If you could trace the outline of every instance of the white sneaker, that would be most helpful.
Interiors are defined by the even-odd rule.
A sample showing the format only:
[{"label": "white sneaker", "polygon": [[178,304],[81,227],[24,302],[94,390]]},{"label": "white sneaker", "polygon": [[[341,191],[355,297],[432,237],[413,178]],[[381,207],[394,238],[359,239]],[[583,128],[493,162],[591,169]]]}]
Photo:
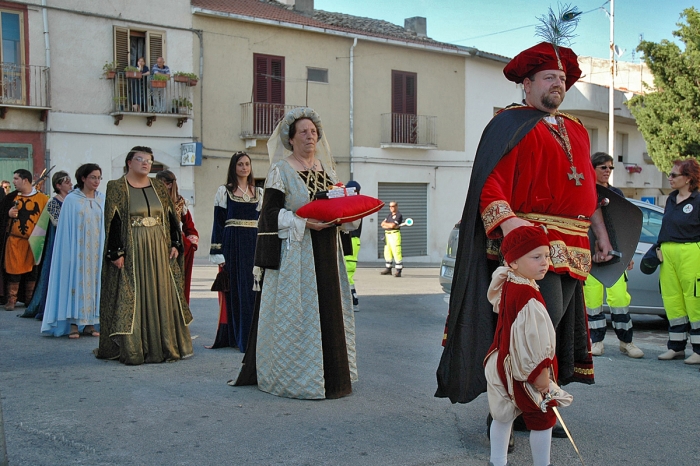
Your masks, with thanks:
[{"label": "white sneaker", "polygon": [[592,343],[591,352],[593,356],[600,356],[604,354],[604,344],[601,340],[600,342],[596,342]]},{"label": "white sneaker", "polygon": [[693,352],[689,357],[685,359],[684,363],[693,365],[696,364],[700,364],[700,354]]},{"label": "white sneaker", "polygon": [[631,343],[625,343],[621,341],[620,344],[620,350],[623,354],[627,354],[631,358],[642,358],[644,355],[643,351],[637,347],[634,343],[630,342]]}]

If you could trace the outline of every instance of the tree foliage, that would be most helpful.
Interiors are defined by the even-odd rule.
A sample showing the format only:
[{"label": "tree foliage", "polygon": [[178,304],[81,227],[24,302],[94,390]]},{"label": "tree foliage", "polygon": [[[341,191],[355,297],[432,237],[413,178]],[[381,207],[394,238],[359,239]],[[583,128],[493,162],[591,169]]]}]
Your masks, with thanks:
[{"label": "tree foliage", "polygon": [[646,142],[649,155],[660,170],[669,171],[672,165],[673,160],[690,156],[700,159],[700,12],[692,7],[681,12],[681,22],[677,23],[678,29],[672,33],[684,44],[684,51],[675,43],[664,39],[659,43],[642,41],[636,51],[643,52],[645,61],[653,73],[656,91],[635,97],[627,103]]}]

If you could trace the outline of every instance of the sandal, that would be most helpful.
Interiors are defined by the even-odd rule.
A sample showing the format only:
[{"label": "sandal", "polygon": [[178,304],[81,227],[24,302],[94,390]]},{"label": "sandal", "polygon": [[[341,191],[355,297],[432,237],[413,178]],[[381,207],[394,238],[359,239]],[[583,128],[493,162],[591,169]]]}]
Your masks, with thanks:
[{"label": "sandal", "polygon": [[77,330],[75,331],[71,331],[68,336],[69,339],[76,339],[80,338],[80,334]]},{"label": "sandal", "polygon": [[94,337],[99,337],[100,335],[100,333],[93,327],[90,329],[87,328],[89,327],[85,327],[82,332],[82,335]]}]

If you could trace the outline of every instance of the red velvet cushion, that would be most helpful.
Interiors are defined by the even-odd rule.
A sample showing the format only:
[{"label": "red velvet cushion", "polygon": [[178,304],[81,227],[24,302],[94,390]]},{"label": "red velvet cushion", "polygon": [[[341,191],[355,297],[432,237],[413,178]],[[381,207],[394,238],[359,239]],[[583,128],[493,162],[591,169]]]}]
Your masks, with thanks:
[{"label": "red velvet cushion", "polygon": [[369,196],[361,195],[343,197],[332,199],[318,199],[310,202],[297,210],[296,214],[303,218],[311,218],[330,223],[345,223],[355,221],[378,211],[384,206],[384,203],[378,199]]}]

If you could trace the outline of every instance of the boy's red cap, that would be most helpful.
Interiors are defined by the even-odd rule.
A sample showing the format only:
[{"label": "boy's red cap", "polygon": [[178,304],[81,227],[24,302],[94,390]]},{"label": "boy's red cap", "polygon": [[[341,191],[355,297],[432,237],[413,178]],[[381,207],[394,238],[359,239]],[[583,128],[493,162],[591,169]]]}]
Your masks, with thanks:
[{"label": "boy's red cap", "polygon": [[558,46],[555,52],[555,46],[547,42],[542,42],[521,52],[508,63],[503,71],[504,74],[507,79],[516,83],[522,83],[525,78],[531,76],[540,71],[547,70],[560,70],[565,72],[566,76],[566,91],[580,78],[582,73],[579,67],[576,54],[569,48]]},{"label": "boy's red cap", "polygon": [[549,247],[549,241],[544,228],[536,226],[521,226],[512,231],[506,236],[502,242],[500,250],[507,264],[518,259],[536,248],[540,246],[545,246]]}]

